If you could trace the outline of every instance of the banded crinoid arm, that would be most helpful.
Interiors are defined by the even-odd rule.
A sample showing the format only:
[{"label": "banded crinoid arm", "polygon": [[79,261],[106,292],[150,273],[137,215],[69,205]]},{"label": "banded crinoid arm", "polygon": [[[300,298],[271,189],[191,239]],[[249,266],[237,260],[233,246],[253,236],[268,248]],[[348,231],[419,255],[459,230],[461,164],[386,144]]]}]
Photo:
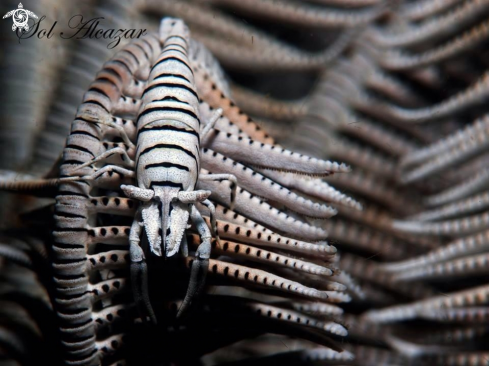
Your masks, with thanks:
[{"label": "banded crinoid arm", "polygon": [[447,117],[453,114],[463,112],[470,108],[480,104],[486,99],[489,94],[489,73],[486,72],[474,83],[464,90],[439,103],[426,108],[414,109],[406,109],[384,104],[379,104],[379,110],[386,113],[389,116],[401,122],[410,123],[424,123]]},{"label": "banded crinoid arm", "polygon": [[[221,114],[215,123],[214,128],[223,132],[230,133],[237,136],[245,138],[250,138],[250,136],[235,124],[226,117]],[[207,102],[202,101],[199,106],[199,110],[201,117],[205,120],[211,120],[216,114],[219,108],[215,108],[211,107]]]},{"label": "banded crinoid arm", "polygon": [[485,188],[489,179],[489,170],[484,169],[478,171],[475,175],[465,181],[456,184],[440,192],[428,196],[424,198],[425,204],[429,206],[436,206],[453,203],[480,192]]},{"label": "banded crinoid arm", "polygon": [[361,226],[357,224],[340,219],[332,219],[324,222],[322,226],[327,230],[329,239],[335,242],[335,245],[344,250],[349,248],[390,260],[398,260],[404,257],[412,251],[408,243],[389,235],[365,226]]},{"label": "banded crinoid arm", "polygon": [[[349,297],[343,293],[335,291],[324,291],[302,285],[301,283],[259,269],[218,260],[211,259],[209,262],[209,274],[230,279],[245,287],[249,286],[253,288],[258,286],[258,288],[263,286],[268,289],[272,294],[274,290],[278,296],[288,294],[291,296],[298,296],[302,298],[320,300],[328,302],[337,303],[348,301]],[[189,267],[194,258],[188,257],[185,261]]]},{"label": "banded crinoid arm", "polygon": [[403,261],[395,263],[389,263],[382,266],[384,270],[391,272],[399,272],[416,269],[416,268],[441,263],[468,255],[482,253],[487,251],[489,247],[489,231],[486,231],[454,240],[442,247],[431,251],[426,254]]},{"label": "banded crinoid arm", "polygon": [[[65,348],[66,362],[74,362],[80,365],[99,363],[106,354],[111,354],[113,350],[103,345],[103,338],[97,339],[91,311],[94,307],[124,306],[124,297],[115,297],[120,300],[114,302],[114,296],[120,293],[122,280],[107,280],[107,270],[100,271],[98,267],[89,268],[85,260],[102,244],[127,246],[129,228],[105,227],[92,227],[94,219],[99,210],[119,215],[133,215],[134,204],[124,198],[97,197],[97,186],[116,178],[120,182],[122,177],[129,174],[123,168],[107,171],[99,175],[99,180],[78,180],[60,184],[57,196],[53,251],[54,261],[60,263],[54,266],[57,295],[56,309],[61,323],[61,339]],[[107,62],[90,89],[86,94],[73,123],[63,155],[63,160],[60,167],[61,177],[77,176],[81,173],[89,175],[96,171],[89,165],[75,172],[74,167],[83,165],[105,151],[102,140],[117,136],[111,126],[115,126],[121,131],[134,132],[134,125],[118,117],[128,115],[135,107],[129,108],[128,102],[137,106],[132,99],[128,99],[125,95],[136,95],[142,92],[142,81],[149,73],[149,67],[160,51],[160,44],[153,36],[147,36],[122,49],[113,59]],[[113,253],[102,261],[118,261],[119,256]],[[127,137],[125,146],[131,146],[131,141]]]},{"label": "banded crinoid arm", "polygon": [[386,207],[394,212],[409,214],[417,211],[416,208],[420,204],[413,199],[409,200],[406,197],[407,191],[401,188],[393,187],[386,181],[376,177],[372,174],[356,170],[347,176],[348,180],[339,175],[335,175],[326,178],[326,181],[336,187],[356,193],[366,197]]},{"label": "banded crinoid arm", "polygon": [[396,230],[392,230],[392,226],[391,223],[392,219],[391,214],[387,211],[369,202],[369,205],[361,211],[352,209],[347,207],[339,207],[338,210],[339,214],[338,216],[358,223],[368,225],[374,229],[384,231],[385,233],[394,234]]},{"label": "banded crinoid arm", "polygon": [[[231,257],[235,257],[240,260],[247,261],[256,262],[273,267],[277,265],[286,268],[294,268],[302,272],[314,275],[325,276],[334,276],[334,270],[327,267],[318,265],[312,262],[294,258],[288,255],[283,255],[244,244],[227,241],[223,241],[219,246],[216,241],[212,242],[214,253],[217,255],[227,255]],[[197,237],[194,234],[191,238],[187,238],[189,245],[194,247],[200,243]]]},{"label": "banded crinoid arm", "polygon": [[320,179],[311,179],[297,174],[266,169],[267,168],[254,168],[254,171],[258,172],[271,179],[282,186],[298,192],[306,196],[336,205],[341,206],[350,207],[358,210],[362,210],[362,205],[357,201],[345,194],[337,190]]},{"label": "banded crinoid arm", "polygon": [[[383,176],[393,177],[395,173],[393,162],[371,150],[364,149],[345,140],[340,140],[335,136],[331,136],[331,131],[324,131],[319,125],[316,129],[312,123],[304,123],[301,135],[306,133],[305,129],[314,129],[311,133],[324,135],[327,142],[326,146],[321,144],[324,155],[332,159],[347,162],[374,172]],[[264,101],[255,106],[257,110],[267,108],[266,96],[262,96]],[[368,127],[361,123],[358,128],[361,129]],[[295,112],[287,113],[296,119]],[[372,132],[370,128],[365,135],[368,136]],[[282,104],[275,106],[281,110]],[[269,175],[265,171],[261,170],[265,175]],[[274,179],[279,179],[275,173]],[[312,184],[310,189],[314,189]],[[277,119],[281,116],[276,115]],[[271,108],[273,108],[273,102],[272,103]],[[300,115],[304,115],[301,111]],[[389,143],[393,141],[389,140]],[[293,107],[298,108],[299,106]]]},{"label": "banded crinoid arm", "polygon": [[393,227],[392,223],[393,221],[392,213],[372,203],[370,203],[364,210],[360,211],[345,207],[338,207],[338,213],[337,217],[351,221],[361,225],[365,225],[373,229],[398,239],[403,244],[411,246],[414,252],[421,251],[431,250],[439,247],[441,240],[437,240],[432,237],[426,237],[414,236],[408,233],[402,232]]},{"label": "banded crinoid arm", "polygon": [[245,88],[237,84],[231,84],[231,88],[233,100],[247,113],[251,115],[284,121],[295,120],[301,118],[304,114],[305,109],[303,105],[304,101],[296,100],[288,102],[272,98],[272,97],[258,93],[250,89]]},{"label": "banded crinoid arm", "polygon": [[443,12],[457,5],[464,0],[420,0],[415,2],[402,4],[400,11],[401,17],[414,21],[422,20],[424,19]]},{"label": "banded crinoid arm", "polygon": [[[261,198],[253,195],[241,187],[237,192],[234,205],[236,212],[248,217],[257,222],[272,228],[275,231],[282,232],[289,236],[302,239],[319,241],[324,240],[327,236],[326,231],[316,226],[294,217],[268,204]],[[208,181],[201,181],[197,182],[200,189],[211,190],[212,194],[210,198],[229,207],[230,203],[229,191],[230,187],[228,182]]]},{"label": "banded crinoid arm", "polygon": [[325,49],[317,53],[295,54],[298,52],[282,50],[276,46],[262,50],[256,49],[255,47],[245,48],[224,38],[218,39],[211,34],[199,33],[197,39],[208,47],[219,59],[221,63],[231,69],[237,70],[254,71],[260,73],[269,72],[292,71],[298,72],[317,71],[324,69],[343,53],[358,32],[354,29],[345,31],[341,34]]},{"label": "banded crinoid arm", "polygon": [[[408,335],[408,341],[414,340],[416,343],[437,344],[442,347],[447,346],[451,346],[463,348],[462,342],[467,341],[475,341],[479,338],[483,337],[487,331],[484,329],[484,325],[474,326],[468,326],[461,324],[459,325],[455,325],[448,327],[441,327],[441,329],[427,329],[421,334],[415,331]],[[423,352],[426,353],[440,353],[438,352]]]},{"label": "banded crinoid arm", "polygon": [[489,192],[483,192],[483,193],[475,195],[463,200],[460,200],[454,203],[444,205],[431,210],[424,211],[407,218],[406,220],[426,223],[427,222],[452,218],[463,215],[480,212],[482,210],[489,208]]},{"label": "banded crinoid arm", "polygon": [[396,281],[395,277],[390,273],[383,269],[382,265],[372,260],[366,259],[347,253],[342,253],[340,258],[339,265],[340,268],[348,268],[354,278],[370,282],[376,285],[410,299],[415,300],[422,298],[427,298],[435,295],[435,291],[428,286],[421,283],[417,283],[416,286]]},{"label": "banded crinoid arm", "polygon": [[443,138],[436,142],[430,145],[411,152],[403,157],[400,162],[402,167],[406,167],[417,164],[428,163],[441,155],[452,153],[465,157],[467,155],[470,157],[473,153],[477,153],[480,149],[484,149],[484,144],[487,132],[489,131],[489,116],[484,116],[479,118],[463,129],[459,130],[448,136]]},{"label": "banded crinoid arm", "polygon": [[218,88],[219,82],[212,79],[212,75],[203,68],[201,64],[196,61],[193,65],[195,79],[198,92],[202,99],[212,107],[216,109],[220,107],[223,111],[223,116],[229,120],[229,123],[237,127],[253,139],[262,143],[274,145],[274,140],[254,122],[250,117],[243,113],[239,107],[230,99],[226,96],[224,92]]},{"label": "banded crinoid arm", "polygon": [[[373,97],[371,90],[368,90],[369,76],[375,73],[377,68],[375,59],[381,57],[364,45],[369,40],[365,40],[361,44],[361,48],[357,49],[351,60],[347,60],[336,63],[331,69],[324,73],[313,95],[320,98],[332,99],[339,103],[340,107],[334,105],[329,108],[335,108],[335,112],[339,114],[351,114],[355,116],[357,111],[372,117],[376,120],[381,121],[383,125],[391,125],[397,129],[421,141],[429,141],[433,139],[429,135],[420,133],[421,131],[410,126],[388,118],[377,109],[377,97]],[[409,90],[398,83],[394,88],[398,93],[409,94]],[[380,96],[381,100],[390,99],[389,93],[384,97]],[[341,107],[348,112],[341,112]],[[383,103],[390,105],[387,101]]]},{"label": "banded crinoid arm", "polygon": [[371,89],[379,93],[397,104],[406,106],[407,107],[414,107],[420,104],[421,101],[418,95],[406,85],[405,85],[399,80],[379,68],[372,71],[366,81],[366,86]]},{"label": "banded crinoid arm", "polygon": [[449,364],[455,366],[482,366],[486,364],[489,357],[489,352],[475,352],[452,352],[444,354],[425,357],[426,362],[434,366],[441,366]]},{"label": "banded crinoid arm", "polygon": [[[391,100],[396,104],[411,106],[415,106],[421,104],[422,98],[416,94],[413,89],[395,75],[390,74],[380,67],[376,61],[378,51],[370,47],[360,40],[358,40],[356,46],[354,56],[348,59],[337,63],[328,71],[324,75],[326,80],[339,75],[345,80],[352,79],[356,80],[357,86],[353,90],[357,89],[354,95],[358,94],[358,89],[362,90],[368,94],[373,90],[386,99]],[[340,77],[335,80],[341,81]]]},{"label": "banded crinoid arm", "polygon": [[437,41],[445,37],[458,33],[473,22],[478,17],[485,12],[489,3],[485,0],[476,0],[467,2],[437,17],[432,18],[408,28],[404,31],[393,33],[389,28],[385,29],[379,29],[374,35],[374,41],[383,47],[410,47]]},{"label": "banded crinoid arm", "polygon": [[355,365],[370,366],[378,366],[379,362],[384,365],[394,366],[395,365],[404,365],[409,363],[408,359],[404,356],[398,354],[398,353],[391,350],[387,350],[383,347],[370,345],[356,345],[350,344],[345,346],[345,349],[355,355],[355,360],[361,360],[361,363],[354,363]]},{"label": "banded crinoid arm", "polygon": [[380,126],[365,118],[356,115],[339,101],[332,98],[318,95],[310,99],[307,114],[311,119],[323,123],[323,128],[327,127],[343,134],[357,138],[368,144],[372,145],[391,155],[398,156],[403,155],[411,151],[416,149],[416,145],[407,139],[398,132],[391,128],[384,126]]},{"label": "banded crinoid arm", "polygon": [[[214,330],[218,329],[221,322],[229,323],[236,317],[253,321],[249,316],[253,315],[261,324],[260,331],[275,332],[274,324],[281,324],[289,335],[294,336],[294,330],[288,326],[298,326],[315,329],[325,336],[329,334],[342,336],[346,335],[346,329],[340,324],[331,321],[323,320],[313,315],[306,315],[299,309],[295,309],[286,303],[268,303],[262,298],[258,304],[255,298],[261,298],[259,294],[235,288],[219,290],[219,286],[211,289],[210,294],[223,292],[226,296],[207,295],[203,298],[204,306],[197,310],[209,308],[219,314],[220,320],[213,326]],[[226,285],[228,282],[237,283],[245,287],[258,290],[265,289],[268,294],[276,292],[276,296],[299,297],[305,300],[321,299],[328,302],[345,301],[346,297],[332,291],[319,291],[304,286],[296,282],[256,268],[216,260],[212,260],[209,269],[211,275],[210,280]],[[332,343],[325,343],[325,345],[334,349],[339,349]],[[273,270],[275,260],[270,258],[271,268]],[[229,294],[235,294],[241,298],[230,298]],[[207,319],[214,317],[213,313],[205,315]],[[331,309],[335,307],[331,305],[323,304]],[[314,341],[323,344],[320,339]],[[188,258],[187,264],[193,259]],[[177,304],[176,309],[181,305]],[[254,301],[250,303],[249,299]]]},{"label": "banded crinoid arm", "polygon": [[435,235],[458,236],[467,235],[487,229],[489,226],[489,213],[487,211],[476,215],[466,216],[456,219],[433,222],[422,222],[407,220],[396,220],[392,223],[394,228],[400,231],[411,233],[426,235]]},{"label": "banded crinoid arm", "polygon": [[[295,239],[280,235],[254,222],[247,218],[243,218],[247,223],[241,224],[224,220],[217,220],[217,228],[219,233],[222,238],[242,242],[264,248],[270,248],[277,249],[284,252],[290,252],[300,254],[309,258],[319,257],[322,259],[328,259],[328,257],[334,257],[337,249],[333,246],[329,245],[325,242],[308,242]],[[216,205],[216,217],[221,217],[221,206]],[[236,218],[240,215],[232,214],[237,216]],[[223,210],[227,210],[225,207]]]},{"label": "banded crinoid arm", "polygon": [[[394,117],[391,110],[411,111],[400,107],[387,101],[389,98],[375,96],[372,92],[365,88],[365,77],[356,76],[352,69],[364,67],[362,62],[357,65],[353,63],[345,64],[342,70],[337,70],[338,74],[329,72],[320,84],[315,96],[312,101],[320,105],[315,107],[318,111],[323,107],[324,115],[323,120],[328,121],[334,125],[342,125],[342,132],[353,133],[352,129],[362,130],[358,126],[367,125],[379,125],[385,130],[390,126],[389,130],[383,132],[387,139],[400,139],[392,135],[402,134],[414,141],[430,143],[435,139],[434,134],[423,131]],[[361,138],[375,145],[379,144],[367,135],[362,135]],[[320,116],[313,108],[312,112],[315,117]],[[328,109],[324,108],[323,103],[327,103]],[[331,117],[326,112],[334,113]]]},{"label": "banded crinoid arm", "polygon": [[[309,138],[308,133],[317,136],[321,136],[321,140],[326,140],[320,143],[321,154],[331,159],[346,162],[374,173],[378,175],[387,177],[391,179],[395,179],[396,169],[394,166],[394,162],[371,149],[365,148],[358,144],[351,143],[347,139],[343,139],[332,134],[331,131],[325,130],[322,126],[304,121],[300,123],[301,136]],[[362,130],[364,127],[369,130],[364,135],[369,136],[375,135],[375,129],[374,131],[362,122],[359,123],[352,132],[351,135],[360,135],[355,129]],[[260,108],[267,108],[267,98],[263,96],[263,103],[260,103]],[[266,175],[273,174],[273,179],[280,180],[279,175],[261,170]],[[298,142],[298,137],[290,136],[288,139],[290,143]],[[346,127],[344,128],[340,127],[339,131],[343,131],[347,132],[352,129]],[[315,190],[315,185],[311,183],[309,190]],[[296,118],[294,111],[288,114],[293,118]],[[290,179],[291,182],[300,181],[298,177],[295,179]],[[281,117],[276,112],[272,112],[277,118]],[[392,141],[392,137],[389,141],[384,143],[388,144]],[[281,108],[281,104],[275,107]],[[302,111],[300,115],[305,117]],[[271,109],[275,102],[272,102]]]},{"label": "banded crinoid arm", "polygon": [[[225,73],[217,59],[214,56],[205,46],[191,38],[189,46],[189,60],[193,69],[200,69],[202,74],[202,80],[199,78],[196,79],[197,87],[198,89],[201,82],[205,84],[208,79],[213,82],[220,91],[228,97],[232,95],[230,88],[229,82],[226,77]],[[200,87],[204,87],[201,84]]]},{"label": "banded crinoid arm", "polygon": [[21,174],[17,172],[8,170],[0,170],[0,190],[10,192],[36,192],[42,196],[43,195],[52,196],[52,191],[59,183],[59,179],[55,178],[49,179],[45,179],[39,178],[39,179],[29,174]]},{"label": "banded crinoid arm", "polygon": [[369,339],[379,346],[387,346],[386,339],[389,335],[391,335],[395,327],[391,325],[387,325],[375,323],[364,319],[360,316],[346,313],[343,317],[344,321],[349,327],[349,336],[354,343],[359,341],[363,343],[364,341]]},{"label": "banded crinoid arm", "polygon": [[391,181],[397,181],[397,168],[393,158],[380,153],[369,147],[366,147],[360,144],[356,144],[344,138],[334,136],[327,151],[327,156],[333,159],[345,162],[352,165],[354,170],[357,168],[370,172],[381,178]]},{"label": "banded crinoid arm", "polygon": [[201,156],[202,162],[202,167],[214,173],[227,173],[232,174],[236,177],[238,186],[244,188],[253,194],[268,198],[266,199],[283,205],[289,209],[308,216],[318,218],[328,218],[336,214],[336,210],[334,208],[308,200],[294,193],[264,176],[247,167],[209,149],[204,149]]},{"label": "banded crinoid arm", "polygon": [[248,289],[243,287],[222,285],[217,285],[209,287],[209,294],[218,295],[232,296],[245,298],[253,301],[271,304],[282,308],[296,311],[296,312],[324,319],[329,319],[339,321],[340,317],[344,312],[342,308],[337,304],[333,304],[325,302],[310,301],[306,299],[295,298],[283,299],[279,293],[266,293],[267,290],[262,288],[257,287],[253,289]]},{"label": "banded crinoid arm", "polygon": [[380,65],[385,68],[392,71],[403,71],[416,68],[420,68],[445,61],[479,45],[489,37],[489,21],[484,21],[463,33],[463,34],[449,41],[442,45],[421,53],[412,55],[396,50],[390,50],[386,51],[382,58],[378,60]]},{"label": "banded crinoid arm", "polygon": [[[455,352],[459,351],[463,349],[461,346],[453,345],[438,344],[434,345],[426,344],[425,343],[421,344],[418,340],[413,341],[404,339],[395,335],[390,335],[388,339],[389,346],[395,350],[399,353],[404,355],[412,360],[417,360],[417,362],[424,364],[422,360],[425,358],[431,358],[430,356],[438,354],[444,354],[450,352]],[[451,336],[450,332],[445,332],[447,337]]]},{"label": "banded crinoid arm", "polygon": [[138,5],[141,11],[145,12],[149,11],[155,13],[165,13],[185,19],[191,28],[194,27],[218,34],[225,34],[228,40],[233,40],[233,43],[240,43],[245,46],[250,45],[264,49],[272,47],[282,48],[289,52],[295,50],[293,47],[282,44],[268,34],[246,24],[239,23],[235,22],[233,18],[224,13],[212,8],[198,3],[186,2],[173,2],[169,0],[142,0]]},{"label": "banded crinoid arm", "polygon": [[241,360],[227,363],[230,366],[252,366],[250,365],[264,366],[272,364],[288,365],[309,364],[312,362],[316,362],[325,365],[354,365],[353,361],[355,357],[352,353],[345,351],[340,353],[331,349],[323,348],[313,348],[309,349],[305,349],[292,351],[283,351],[275,353],[271,355],[258,356],[246,358]]},{"label": "banded crinoid arm", "polygon": [[439,153],[430,159],[404,173],[402,178],[404,182],[409,183],[433,176],[433,175],[463,163],[478,154],[486,152],[489,148],[488,139],[488,132],[487,127],[485,129],[477,131],[471,130],[469,135],[464,135],[465,139],[460,142],[459,144],[452,147],[445,147],[443,153]]},{"label": "banded crinoid arm", "polygon": [[466,307],[479,306],[487,303],[489,296],[489,288],[487,284],[480,286],[446,294],[425,299],[407,304],[402,304],[376,310],[367,311],[363,316],[372,321],[383,323],[389,323],[415,319],[420,317],[427,309],[431,310],[436,309],[446,309]]},{"label": "banded crinoid arm", "polygon": [[266,0],[254,0],[242,3],[234,0],[209,0],[213,4],[223,6],[245,14],[261,18],[270,19],[292,25],[309,28],[313,27],[320,28],[343,27],[350,27],[370,23],[381,15],[384,10],[382,6],[377,7],[357,10],[333,10],[303,3],[295,3],[282,0],[278,1]]},{"label": "banded crinoid arm", "polygon": [[442,279],[465,278],[471,276],[487,276],[488,270],[489,254],[478,254],[473,256],[469,256],[444,262],[411,269],[400,272],[393,275],[394,280],[399,281],[430,280],[444,278]]},{"label": "banded crinoid arm", "polygon": [[439,322],[454,323],[463,323],[461,324],[474,323],[479,324],[483,323],[487,323],[489,319],[489,307],[467,307],[465,308],[442,309],[438,309],[430,310],[428,309],[420,314],[421,317],[428,320],[435,320]]},{"label": "banded crinoid arm", "polygon": [[221,62],[231,68],[242,68],[248,70],[264,71],[291,70],[315,70],[324,68],[326,64],[335,59],[345,48],[352,38],[354,32],[347,31],[340,35],[324,50],[313,53],[302,50],[270,36],[270,35],[251,26],[237,22],[231,17],[218,10],[196,4],[182,2],[145,0],[140,2],[139,7],[141,11],[156,14],[168,14],[185,19],[194,32],[196,39],[204,43]]},{"label": "banded crinoid arm", "polygon": [[469,177],[476,176],[479,172],[484,171],[486,167],[489,160],[489,152],[482,152],[482,153],[465,162],[465,164],[457,166],[457,169],[451,169],[444,171],[444,175],[446,176],[448,184],[442,185],[438,190],[456,186],[456,185],[460,184]]},{"label": "banded crinoid arm", "polygon": [[249,165],[268,169],[320,177],[328,176],[332,173],[345,173],[351,170],[346,164],[328,161],[323,160],[297,153],[291,151],[277,146],[258,142],[251,139],[235,136],[230,133],[224,133],[218,130],[214,130],[209,133],[208,141],[206,140],[205,147],[230,157],[236,161]]}]

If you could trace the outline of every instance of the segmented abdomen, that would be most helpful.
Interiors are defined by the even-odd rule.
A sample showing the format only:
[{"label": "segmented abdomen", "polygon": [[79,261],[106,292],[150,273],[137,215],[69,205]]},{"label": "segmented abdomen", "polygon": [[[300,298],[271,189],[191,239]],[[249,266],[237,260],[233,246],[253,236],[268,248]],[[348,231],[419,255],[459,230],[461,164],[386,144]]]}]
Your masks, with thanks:
[{"label": "segmented abdomen", "polygon": [[186,33],[176,29],[168,34],[163,51],[151,71],[148,84],[142,98],[142,106],[140,110],[137,124],[138,132],[136,159],[138,185],[142,188],[151,188],[156,185],[162,185],[180,187],[185,191],[194,190],[200,165],[199,151],[200,147],[199,133],[200,128],[198,95],[195,90],[193,74],[187,56],[188,40],[179,34]]}]

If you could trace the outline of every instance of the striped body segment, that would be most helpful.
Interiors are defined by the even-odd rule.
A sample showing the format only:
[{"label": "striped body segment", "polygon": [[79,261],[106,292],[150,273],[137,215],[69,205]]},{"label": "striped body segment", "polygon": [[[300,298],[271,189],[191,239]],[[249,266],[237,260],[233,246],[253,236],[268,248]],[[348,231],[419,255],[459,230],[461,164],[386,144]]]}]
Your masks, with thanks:
[{"label": "striped body segment", "polygon": [[188,248],[184,235],[190,218],[201,236],[202,244],[197,248],[192,266],[189,287],[180,312],[187,308],[194,297],[202,290],[211,250],[211,233],[194,203],[201,202],[213,211],[214,207],[208,199],[210,191],[195,190],[200,168],[200,140],[213,125],[208,123],[207,130],[201,130],[199,115],[199,101],[195,86],[192,69],[188,59],[189,31],[181,20],[166,18],[161,22],[160,37],[164,42],[163,50],[151,69],[147,86],[142,95],[142,100],[137,119],[137,137],[135,161],[130,163],[135,169],[136,186],[122,184],[121,188],[127,196],[141,202],[130,231],[130,248],[132,285],[134,294],[144,319],[144,312],[156,323],[156,318],[152,309],[149,297],[145,255],[140,245],[140,240],[144,230],[151,252],[157,256],[172,257],[181,249],[184,256],[188,256]]},{"label": "striped body segment", "polygon": [[[168,32],[164,26],[173,28],[165,42],[164,49],[151,71],[149,81],[142,97],[142,103],[137,122],[136,180],[139,188],[153,191],[155,197],[160,197],[162,213],[161,227],[150,220],[144,220],[152,253],[162,256],[160,245],[166,246],[168,233],[168,244],[166,256],[174,255],[182,238],[190,213],[190,207],[171,202],[177,199],[178,192],[189,192],[194,190],[200,166],[199,152],[200,148],[200,136],[199,103],[194,84],[193,75],[187,58],[188,32],[181,22],[176,22],[176,27],[163,22],[162,33]],[[143,218],[158,210],[158,202],[153,202],[143,209]],[[162,229],[162,235],[157,235],[160,228]]]}]

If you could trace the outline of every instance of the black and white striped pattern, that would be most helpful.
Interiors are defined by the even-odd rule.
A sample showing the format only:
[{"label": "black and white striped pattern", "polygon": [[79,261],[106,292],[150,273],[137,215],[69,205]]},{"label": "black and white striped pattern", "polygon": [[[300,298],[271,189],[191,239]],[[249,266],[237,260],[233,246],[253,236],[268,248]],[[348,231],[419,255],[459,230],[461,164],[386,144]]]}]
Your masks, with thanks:
[{"label": "black and white striped pattern", "polygon": [[[195,88],[192,69],[189,65],[187,53],[188,45],[188,32],[180,21],[172,20],[167,23],[163,22],[161,33],[170,32],[164,43],[164,49],[151,71],[149,81],[142,97],[142,103],[137,122],[136,176],[138,188],[153,190],[156,197],[161,197],[163,239],[152,230],[157,226],[151,226],[151,222],[145,225],[152,252],[161,255],[160,243],[165,246],[167,232],[169,245],[166,255],[171,256],[176,253],[188,220],[190,209],[187,210],[188,214],[180,212],[181,218],[172,217],[170,228],[168,225],[169,211],[179,191],[194,191],[200,167],[200,138],[199,101]],[[171,210],[174,216],[179,212]],[[172,234],[177,233],[178,239]]]}]

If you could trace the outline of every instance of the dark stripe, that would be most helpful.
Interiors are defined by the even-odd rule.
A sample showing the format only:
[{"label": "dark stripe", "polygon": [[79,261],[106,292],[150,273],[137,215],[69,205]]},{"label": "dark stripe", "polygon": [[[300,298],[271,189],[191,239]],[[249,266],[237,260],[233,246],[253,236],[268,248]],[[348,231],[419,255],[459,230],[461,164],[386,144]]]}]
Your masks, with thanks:
[{"label": "dark stripe", "polygon": [[106,77],[100,77],[95,80],[98,82],[106,82],[112,85],[118,90],[119,90],[119,87],[110,79]]},{"label": "dark stripe", "polygon": [[179,44],[175,43],[170,43],[166,44],[165,42],[165,45],[162,51],[163,52],[164,52],[168,50],[173,48],[171,47],[176,47],[180,48],[181,51],[186,55],[187,55],[187,48]]},{"label": "dark stripe", "polygon": [[176,183],[169,181],[152,181],[150,185],[150,189],[151,189],[155,186],[172,187],[177,188],[181,188],[179,189],[183,190],[183,185],[180,183]]},{"label": "dark stripe", "polygon": [[146,39],[142,38],[141,37],[141,41],[145,43],[151,50],[154,56],[154,51],[155,51],[151,43],[149,43]]},{"label": "dark stripe", "polygon": [[81,165],[85,163],[83,162],[78,160],[72,159],[71,160],[67,160],[63,161],[61,165]]},{"label": "dark stripe", "polygon": [[88,153],[95,158],[95,155],[89,150],[81,146],[73,144],[70,144],[66,146],[66,148],[70,148],[81,151]]},{"label": "dark stripe", "polygon": [[122,76],[114,69],[110,68],[111,65],[109,63],[102,71],[106,72],[113,75],[114,76],[119,79],[119,81],[123,82]]},{"label": "dark stripe", "polygon": [[141,49],[145,56],[148,61],[150,57],[149,56],[144,48],[140,45],[138,43],[134,43],[134,46],[139,47],[137,48]]},{"label": "dark stripe", "polygon": [[106,112],[110,114],[109,110],[107,110],[107,108],[99,102],[94,100],[88,100],[84,102],[84,104],[89,103],[98,105],[103,108]]},{"label": "dark stripe", "polygon": [[84,135],[89,136],[95,139],[100,141],[100,138],[88,132],[84,131],[74,131],[69,134],[71,135]]},{"label": "dark stripe", "polygon": [[160,111],[165,111],[180,112],[188,115],[196,119],[200,125],[200,121],[198,117],[191,111],[182,108],[166,107],[152,107],[154,108],[149,108],[144,110],[138,117],[138,122],[141,117],[142,117],[153,112]]},{"label": "dark stripe", "polygon": [[[181,50],[173,48],[166,48],[165,46],[164,52],[171,51],[179,52],[181,54],[185,56],[187,56],[187,54]],[[170,47],[177,46],[175,45],[169,45],[171,46],[167,46]]]},{"label": "dark stripe", "polygon": [[[60,293],[56,294],[57,299],[70,300],[72,300],[80,298],[80,299],[84,296],[86,292],[84,293],[78,294],[74,294]],[[83,340],[81,339],[82,337],[78,338],[77,337],[77,341],[82,342]],[[80,275],[76,275],[77,278],[82,278],[84,277]],[[60,274],[59,278],[68,278],[65,276],[61,276]],[[67,325],[66,329],[70,329],[69,325],[68,327]]]},{"label": "dark stripe", "polygon": [[70,259],[64,259],[56,258],[58,259],[53,259],[52,263],[57,264],[70,264],[86,262],[86,258]]},{"label": "dark stripe", "polygon": [[146,127],[145,127],[139,130],[137,134],[138,138],[140,133],[148,132],[153,131],[173,131],[191,134],[197,137],[200,144],[200,138],[199,134],[195,131],[193,130],[189,130],[182,128],[174,127],[176,126],[164,125],[166,126]]},{"label": "dark stripe", "polygon": [[131,55],[136,61],[139,66],[140,62],[139,60],[133,52],[127,49],[124,50],[124,51]]},{"label": "dark stripe", "polygon": [[161,74],[157,76],[153,79],[153,81],[159,79],[169,77],[173,77],[182,79],[186,81],[191,84],[192,84],[185,76],[176,74]]},{"label": "dark stripe", "polygon": [[175,57],[166,57],[155,64],[152,68],[152,70],[159,65],[165,62],[173,60],[174,61],[176,61],[182,64],[187,68],[189,69],[193,76],[193,72],[189,65],[187,63],[180,59]]},{"label": "dark stripe", "polygon": [[132,72],[129,67],[126,63],[118,59],[114,60],[112,60],[112,62],[117,63],[122,65],[127,69],[130,74],[132,74]]},{"label": "dark stripe", "polygon": [[165,40],[165,44],[166,46],[167,41],[172,38],[177,38],[183,40],[188,47],[188,45],[187,40],[184,38],[178,35],[172,35],[168,37]]},{"label": "dark stripe", "polygon": [[86,216],[71,213],[61,212],[56,212],[56,215],[60,217],[73,218],[81,218],[85,219],[88,217],[84,217]]},{"label": "dark stripe", "polygon": [[149,103],[165,101],[176,101],[176,102],[184,104],[189,105],[189,103],[185,101],[182,101],[175,97],[171,96],[166,96],[166,97],[159,99],[154,99],[149,102]]},{"label": "dark stripe", "polygon": [[53,246],[58,248],[65,249],[78,249],[86,247],[82,244],[80,245],[67,243],[59,242],[55,242]]},{"label": "dark stripe", "polygon": [[89,197],[89,196],[78,192],[64,191],[58,191],[58,195],[61,196],[78,196],[83,197],[88,199]]},{"label": "dark stripe", "polygon": [[197,167],[198,166],[198,162],[196,156],[190,151],[178,145],[172,144],[155,144],[157,145],[150,146],[144,149],[138,156],[138,163],[139,165],[139,160],[141,156],[155,149],[161,148],[165,148],[179,150],[183,152],[194,159],[196,163]]},{"label": "dark stripe", "polygon": [[183,89],[188,91],[191,93],[198,99],[198,97],[197,93],[193,89],[181,84],[165,83],[158,83],[150,86],[146,88],[142,95],[142,98],[148,92],[153,89],[160,87],[164,87],[175,88]]},{"label": "dark stripe", "polygon": [[167,162],[164,162],[160,163],[155,163],[144,166],[144,169],[156,168],[160,167],[167,168],[175,168],[181,170],[190,171],[188,167],[178,164],[171,163]]},{"label": "dark stripe", "polygon": [[102,90],[96,87],[93,87],[89,89],[88,92],[95,92],[100,94],[104,96],[108,99],[110,100],[110,97]]}]

